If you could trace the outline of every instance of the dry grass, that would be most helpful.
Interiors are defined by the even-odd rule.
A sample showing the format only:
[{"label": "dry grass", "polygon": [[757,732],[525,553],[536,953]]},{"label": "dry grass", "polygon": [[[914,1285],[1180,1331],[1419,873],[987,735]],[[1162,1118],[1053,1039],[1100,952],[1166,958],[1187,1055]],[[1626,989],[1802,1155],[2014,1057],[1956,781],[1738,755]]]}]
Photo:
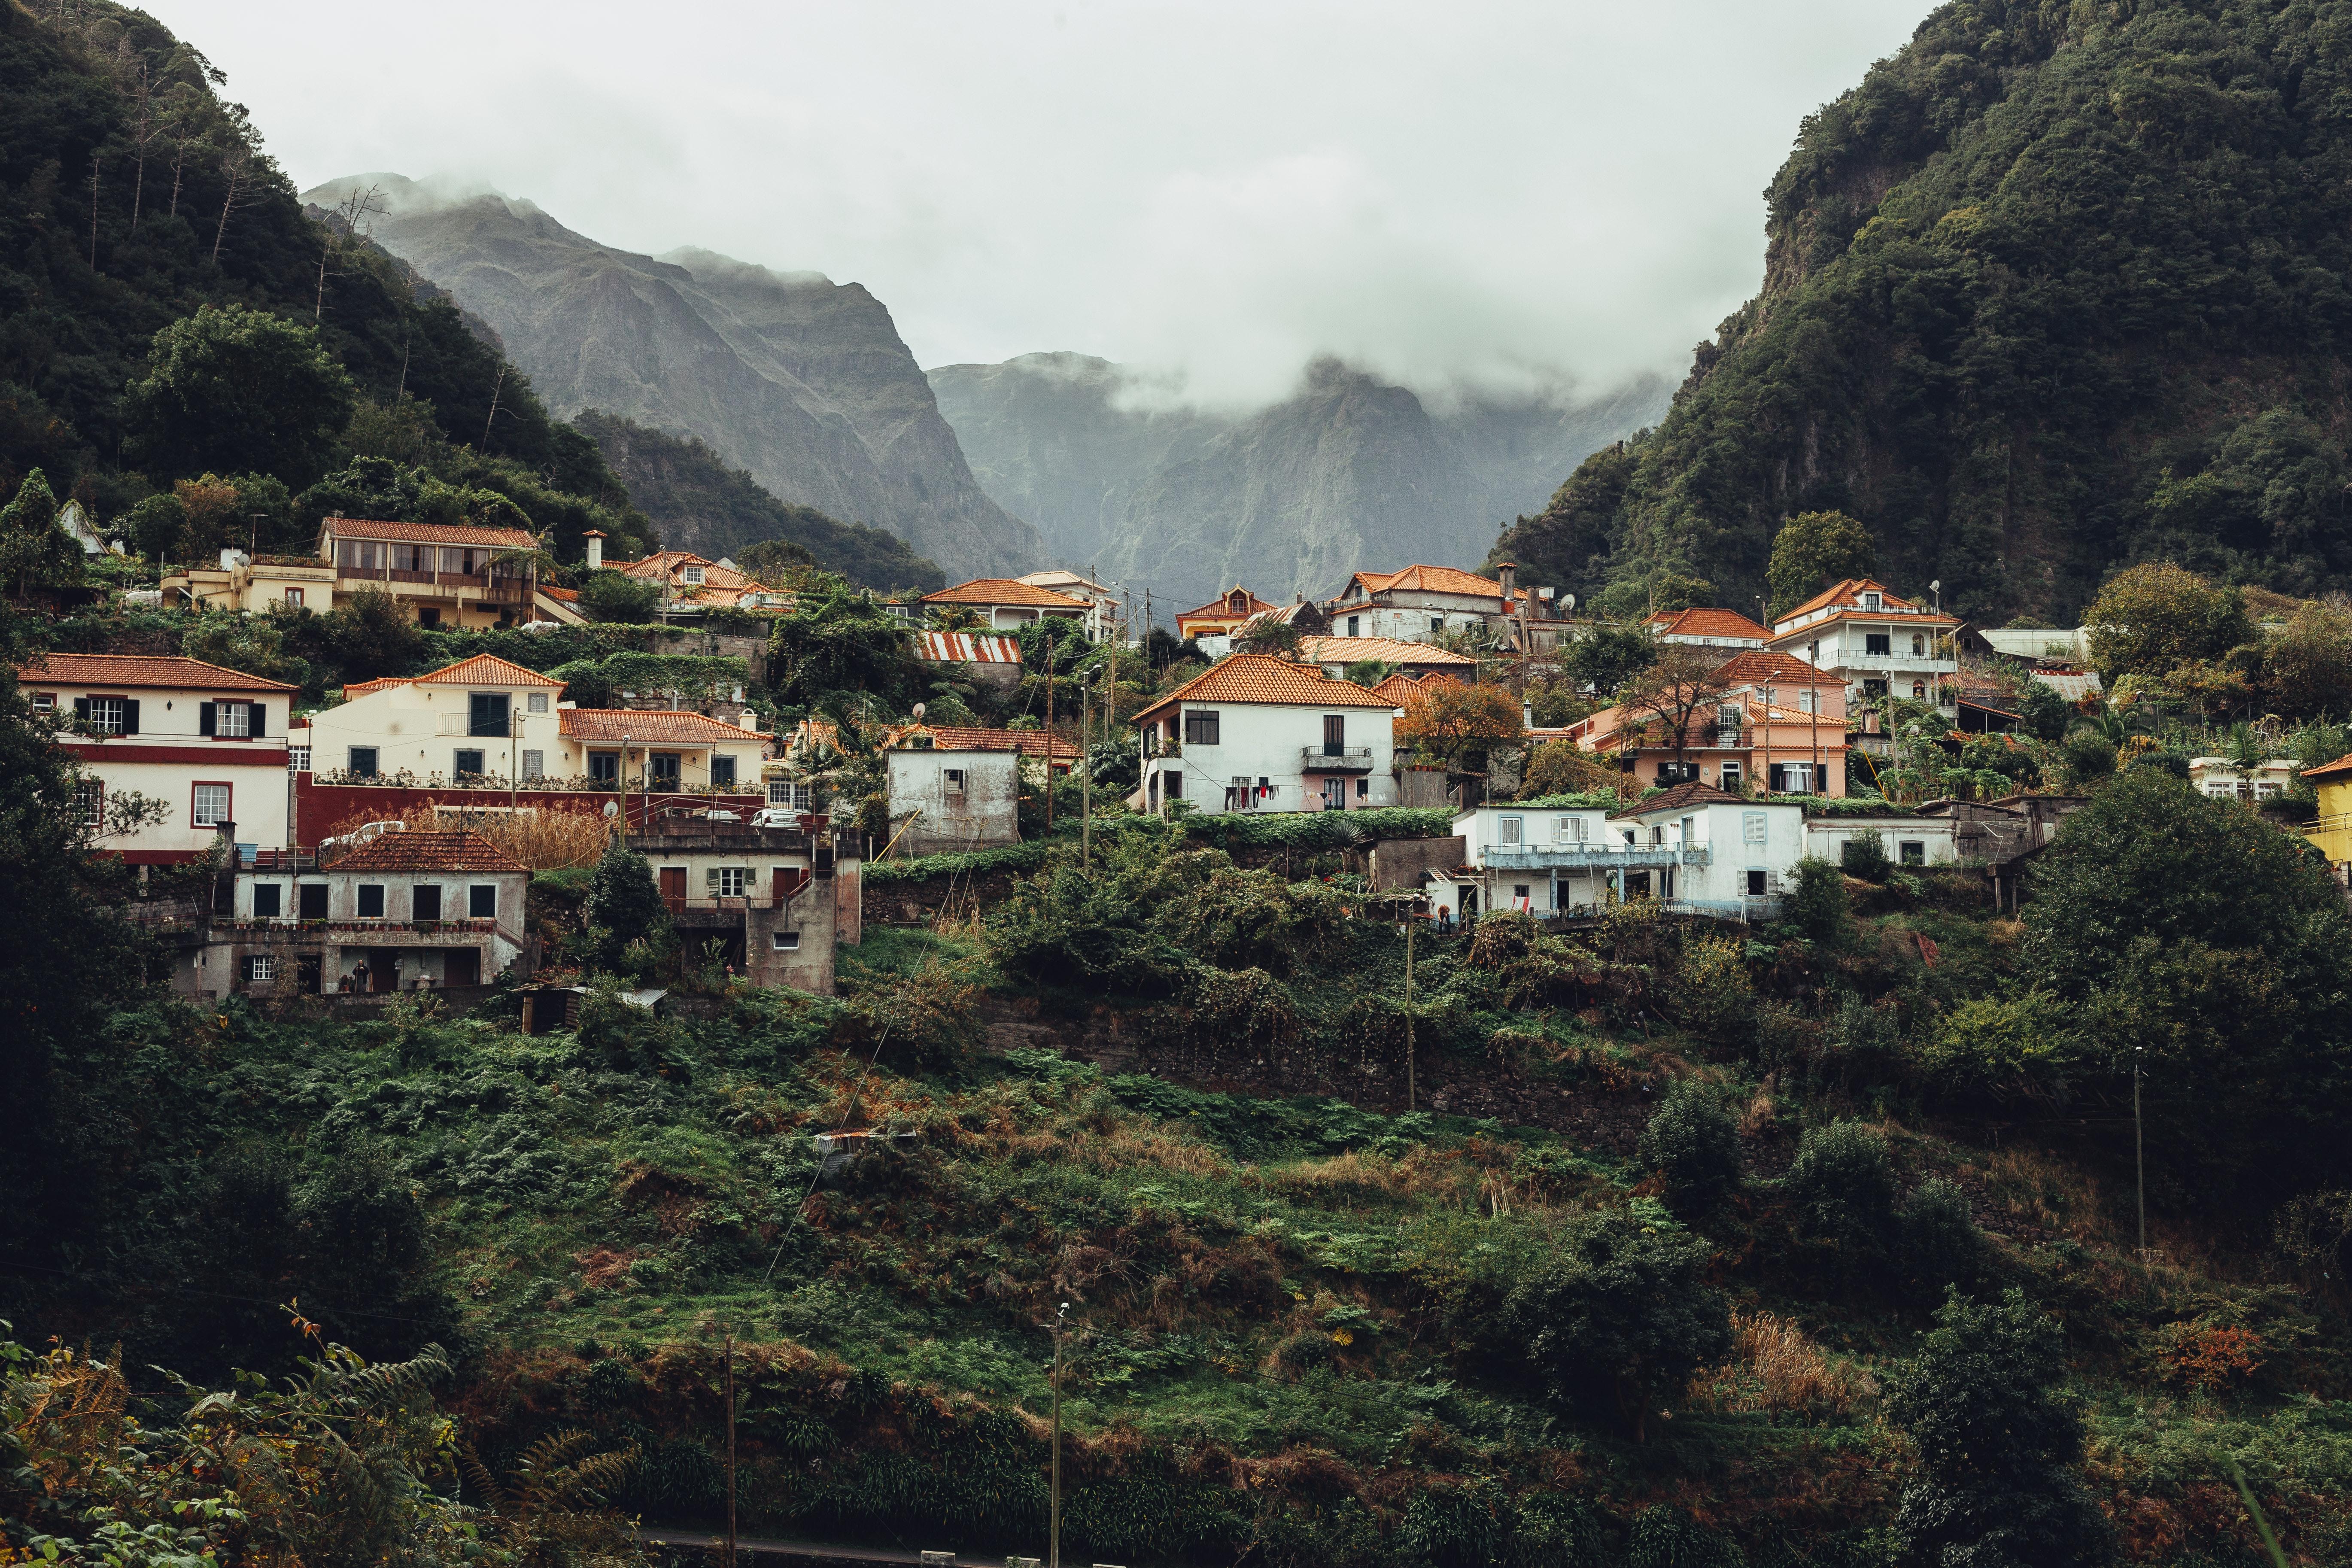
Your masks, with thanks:
[{"label": "dry grass", "polygon": [[2077,1168],[2033,1149],[2013,1147],[1994,1152],[1981,1163],[1983,1186],[1989,1199],[2014,1218],[2085,1244],[2115,1244],[2118,1238],[2097,1181]]},{"label": "dry grass", "polygon": [[396,820],[412,831],[471,831],[533,872],[594,866],[604,853],[612,830],[601,816],[543,805],[526,806],[515,811],[425,803],[393,819],[362,810],[331,826],[329,837],[344,837],[372,823]]},{"label": "dry grass", "polygon": [[1733,1313],[1731,1321],[1734,1336],[1733,1360],[1699,1374],[1691,1387],[1693,1402],[1706,1408],[1728,1413],[1761,1411],[1789,1412],[1812,1419],[1848,1416],[1877,1395],[1875,1381],[1853,1364],[1832,1360],[1794,1323],[1769,1313]]}]

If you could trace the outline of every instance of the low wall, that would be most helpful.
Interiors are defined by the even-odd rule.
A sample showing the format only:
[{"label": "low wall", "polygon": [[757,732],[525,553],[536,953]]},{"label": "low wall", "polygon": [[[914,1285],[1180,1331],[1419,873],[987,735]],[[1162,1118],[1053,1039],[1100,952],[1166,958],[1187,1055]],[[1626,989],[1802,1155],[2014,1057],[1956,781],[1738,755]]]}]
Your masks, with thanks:
[{"label": "low wall", "polygon": [[[369,821],[400,817],[417,805],[433,805],[502,811],[509,805],[602,816],[607,804],[619,804],[625,797],[615,793],[578,790],[520,790],[511,795],[505,790],[443,787],[317,784],[310,773],[294,774],[293,842],[296,847],[314,847],[338,826],[362,813]],[[746,815],[766,807],[764,794],[698,795],[631,792],[626,795],[625,820],[630,832],[643,831],[647,820],[667,811],[725,809]]]}]

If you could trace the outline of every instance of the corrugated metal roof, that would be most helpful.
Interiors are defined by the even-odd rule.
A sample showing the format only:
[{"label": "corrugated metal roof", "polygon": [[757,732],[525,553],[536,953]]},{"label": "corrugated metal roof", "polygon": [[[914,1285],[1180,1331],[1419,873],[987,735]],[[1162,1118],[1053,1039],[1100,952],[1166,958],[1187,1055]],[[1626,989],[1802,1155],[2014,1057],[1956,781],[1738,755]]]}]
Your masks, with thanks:
[{"label": "corrugated metal roof", "polygon": [[1022,663],[1018,643],[1013,637],[963,632],[922,631],[915,634],[915,658],[928,662],[1018,665]]}]

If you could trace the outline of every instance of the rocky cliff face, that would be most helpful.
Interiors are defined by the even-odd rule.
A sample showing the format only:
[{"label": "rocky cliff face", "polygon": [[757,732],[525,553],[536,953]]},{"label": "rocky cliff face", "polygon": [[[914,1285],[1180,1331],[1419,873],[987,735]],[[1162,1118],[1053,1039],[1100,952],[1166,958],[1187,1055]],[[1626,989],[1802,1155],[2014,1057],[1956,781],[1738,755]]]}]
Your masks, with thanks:
[{"label": "rocky cliff face", "polygon": [[1666,387],[1653,383],[1578,407],[1470,404],[1435,414],[1412,393],[1328,361],[1310,367],[1297,394],[1245,417],[1155,404],[1152,387],[1125,367],[1080,354],[1030,354],[1001,364],[941,366],[929,374],[940,409],[960,437],[982,486],[996,500],[1036,523],[1056,560],[1087,566],[1181,604],[1201,602],[1239,581],[1267,599],[1328,595],[1356,569],[1425,562],[1470,565],[1484,558],[1499,521],[1541,502],[1587,453],[1635,429],[1664,407]]},{"label": "rocky cliff face", "polygon": [[331,183],[310,196],[329,205],[353,183],[378,183],[389,200],[373,237],[489,324],[551,409],[566,416],[597,407],[651,426],[698,437],[781,500],[887,530],[958,576],[1033,571],[1043,558],[1037,531],[983,493],[886,307],[863,288],[808,273],[782,274],[701,250],[683,249],[657,258],[614,249],[571,230],[531,204],[490,194],[455,200],[396,175],[364,175]]}]

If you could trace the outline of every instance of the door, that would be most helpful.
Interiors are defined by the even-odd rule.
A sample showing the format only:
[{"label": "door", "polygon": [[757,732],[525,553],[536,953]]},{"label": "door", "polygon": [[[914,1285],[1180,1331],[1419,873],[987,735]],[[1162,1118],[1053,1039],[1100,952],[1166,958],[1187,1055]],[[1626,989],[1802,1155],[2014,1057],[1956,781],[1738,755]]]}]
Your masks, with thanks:
[{"label": "door", "polygon": [[469,737],[507,738],[509,731],[510,697],[504,693],[472,693],[469,697]]},{"label": "door", "polygon": [[662,868],[659,873],[660,893],[672,914],[682,913],[687,895],[687,871],[685,868]]},{"label": "door", "polygon": [[1323,739],[1322,754],[1327,757],[1343,757],[1346,750],[1344,715],[1328,715],[1323,718]]},{"label": "door", "polygon": [[447,986],[470,986],[480,984],[481,953],[479,948],[467,947],[444,950],[443,985]]}]

